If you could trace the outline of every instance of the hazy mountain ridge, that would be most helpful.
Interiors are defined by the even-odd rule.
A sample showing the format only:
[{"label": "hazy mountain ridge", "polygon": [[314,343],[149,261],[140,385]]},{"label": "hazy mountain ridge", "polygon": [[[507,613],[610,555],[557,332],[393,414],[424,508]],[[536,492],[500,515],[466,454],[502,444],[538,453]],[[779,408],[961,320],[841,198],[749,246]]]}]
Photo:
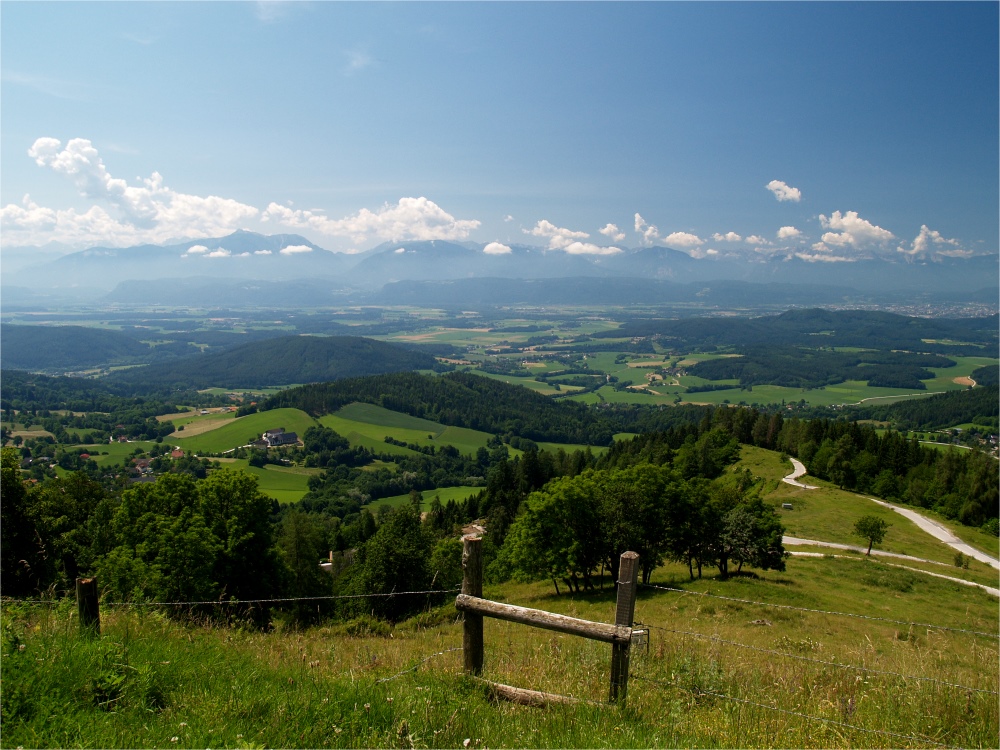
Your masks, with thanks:
[{"label": "hazy mountain ridge", "polygon": [[572,255],[529,245],[511,244],[509,253],[487,254],[481,245],[436,240],[386,243],[366,252],[352,255],[329,252],[298,235],[264,235],[241,231],[225,237],[190,241],[166,246],[144,245],[127,248],[95,247],[4,274],[4,284],[38,291],[92,287],[107,293],[123,282],[176,279],[196,277],[236,281],[265,280],[269,283],[305,280],[320,291],[324,284],[331,292],[376,290],[388,283],[406,281],[444,281],[473,278],[542,279],[576,277],[648,279],[680,283],[732,281],[760,284],[808,284],[848,288],[872,294],[895,290],[966,292],[1000,284],[1000,258],[997,254],[945,259],[935,262],[871,259],[847,263],[816,263],[794,258],[766,258],[751,254],[698,258],[665,246],[632,248],[613,255]]}]

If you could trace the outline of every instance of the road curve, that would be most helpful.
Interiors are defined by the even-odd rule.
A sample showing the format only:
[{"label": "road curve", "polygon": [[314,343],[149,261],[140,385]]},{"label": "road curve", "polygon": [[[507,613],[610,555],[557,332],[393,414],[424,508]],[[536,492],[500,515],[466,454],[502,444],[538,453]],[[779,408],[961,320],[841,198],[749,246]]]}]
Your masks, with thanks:
[{"label": "road curve", "polygon": [[788,484],[804,489],[817,489],[817,487],[805,484],[797,481],[799,477],[804,476],[807,472],[806,468],[797,458],[790,458],[793,468],[793,472],[784,477],[782,481]]},{"label": "road curve", "polygon": [[890,509],[912,521],[921,529],[965,555],[980,561],[1000,571],[1000,560],[978,550],[964,542],[943,525],[912,510],[900,507],[878,499],[869,497],[868,499],[878,504]]}]

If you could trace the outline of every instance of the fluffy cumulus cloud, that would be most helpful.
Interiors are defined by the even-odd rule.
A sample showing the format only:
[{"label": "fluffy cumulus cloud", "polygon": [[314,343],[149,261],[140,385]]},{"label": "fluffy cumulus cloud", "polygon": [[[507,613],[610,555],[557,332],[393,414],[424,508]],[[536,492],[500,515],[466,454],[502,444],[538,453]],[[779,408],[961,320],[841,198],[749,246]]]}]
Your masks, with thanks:
[{"label": "fluffy cumulus cloud", "polygon": [[764,247],[769,246],[773,244],[767,239],[761,236],[757,235],[751,235],[745,238],[746,243],[752,245]]},{"label": "fluffy cumulus cloud", "polygon": [[713,234],[713,239],[717,241],[734,242],[740,242],[743,238],[738,233],[731,231],[724,234],[718,233]]},{"label": "fluffy cumulus cloud", "polygon": [[809,262],[824,262],[828,263],[845,262],[852,262],[857,259],[844,256],[825,253],[812,253],[798,252],[793,254],[800,259]]},{"label": "fluffy cumulus cloud", "polygon": [[968,257],[973,254],[971,250],[963,249],[958,240],[943,237],[938,231],[929,229],[927,225],[922,225],[920,232],[908,248],[904,243],[898,247],[897,251],[913,257],[932,257],[937,256],[960,257]]},{"label": "fluffy cumulus cloud", "polygon": [[773,180],[765,186],[775,197],[780,202],[799,202],[801,199],[801,191],[797,188],[788,185],[784,182],[779,180]]},{"label": "fluffy cumulus cloud", "polygon": [[195,255],[204,254],[208,252],[208,248],[203,245],[196,244],[191,246],[185,251],[184,255]]},{"label": "fluffy cumulus cloud", "polygon": [[306,229],[332,236],[348,237],[358,243],[374,239],[393,241],[444,239],[449,240],[466,239],[472,231],[480,226],[480,220],[458,220],[432,201],[424,197],[416,198],[404,197],[395,204],[385,204],[375,212],[365,208],[353,215],[342,219],[332,219],[319,212],[307,210],[296,210],[271,202],[262,217],[262,221],[282,224],[298,229]]},{"label": "fluffy cumulus cloud", "polygon": [[654,225],[648,224],[639,213],[635,213],[634,218],[634,227],[635,231],[643,236],[643,242],[646,244],[652,244],[655,240],[659,238],[659,229]]},{"label": "fluffy cumulus cloud", "polygon": [[512,248],[499,242],[494,241],[489,243],[483,248],[483,252],[488,255],[503,255],[512,253]]},{"label": "fluffy cumulus cloud", "polygon": [[836,210],[828,217],[821,214],[819,218],[822,228],[829,230],[822,235],[820,242],[815,243],[812,249],[818,253],[829,253],[832,249],[858,251],[864,254],[872,254],[883,248],[896,237],[893,233],[861,218],[856,211],[841,212]]},{"label": "fluffy cumulus cloud", "polygon": [[778,230],[777,235],[778,239],[785,240],[794,239],[801,236],[801,231],[792,226],[783,226]]},{"label": "fluffy cumulus cloud", "polygon": [[598,230],[602,235],[607,237],[614,242],[619,242],[625,239],[625,233],[620,230],[616,224],[608,223],[602,228]]},{"label": "fluffy cumulus cloud", "polygon": [[209,258],[227,258],[233,256],[230,250],[220,247],[215,250],[205,254],[204,257]]},{"label": "fluffy cumulus cloud", "polygon": [[12,244],[42,244],[53,241],[73,245],[92,243],[133,244],[144,242],[161,242],[176,236],[207,237],[230,233],[258,215],[258,209],[234,200],[213,196],[197,196],[176,192],[165,185],[162,175],[156,172],[138,185],[129,185],[126,180],[114,177],[107,169],[98,151],[89,140],[80,138],[70,140],[64,145],[56,138],[38,138],[28,151],[28,155],[41,167],[71,180],[81,196],[96,203],[84,212],[73,209],[57,210],[40,206],[27,196],[20,206],[11,204],[0,210],[0,223],[6,240]]},{"label": "fluffy cumulus cloud", "polygon": [[283,248],[278,252],[282,255],[290,255],[308,253],[312,252],[313,248],[306,245],[290,245]]},{"label": "fluffy cumulus cloud", "polygon": [[546,239],[548,249],[562,251],[572,255],[609,255],[623,252],[617,247],[604,247],[581,241],[590,238],[588,233],[559,227],[544,219],[538,221],[535,227],[530,230],[522,230],[527,234]]},{"label": "fluffy cumulus cloud", "polygon": [[705,241],[696,235],[685,232],[674,232],[663,238],[663,242],[670,247],[686,249],[690,249],[700,247]]}]

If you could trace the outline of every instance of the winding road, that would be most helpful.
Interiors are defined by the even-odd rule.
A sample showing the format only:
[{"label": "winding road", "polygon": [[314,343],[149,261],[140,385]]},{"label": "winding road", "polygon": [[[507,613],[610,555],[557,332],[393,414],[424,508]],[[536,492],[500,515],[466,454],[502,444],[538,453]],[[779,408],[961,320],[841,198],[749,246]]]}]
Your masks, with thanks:
[{"label": "winding road", "polygon": [[[866,497],[869,500],[892,510],[916,524],[920,529],[965,555],[1000,570],[1000,560],[978,550],[963,541],[943,525],[915,511],[897,506],[879,499]],[[785,535],[782,543],[789,546],[811,545],[865,553],[865,548],[843,544],[810,540]],[[795,458],[790,458],[794,470],[783,478],[784,482],[803,489],[817,489],[817,487],[801,483],[798,479],[807,473],[805,466]],[[979,587],[1000,598],[1000,589],[995,588],[925,571],[919,571],[960,583]],[[941,564],[935,561],[872,549],[871,555],[907,559],[927,563]],[[803,552],[793,554],[811,556],[820,554]]]}]

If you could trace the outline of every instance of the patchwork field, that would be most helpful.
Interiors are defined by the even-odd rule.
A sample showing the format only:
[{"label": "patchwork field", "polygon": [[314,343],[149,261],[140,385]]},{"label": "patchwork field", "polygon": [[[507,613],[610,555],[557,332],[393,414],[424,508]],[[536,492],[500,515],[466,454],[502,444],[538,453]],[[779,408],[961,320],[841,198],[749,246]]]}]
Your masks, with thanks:
[{"label": "patchwork field", "polygon": [[315,425],[315,420],[303,411],[290,408],[282,408],[228,420],[216,429],[190,437],[181,437],[182,433],[175,433],[170,436],[170,440],[189,453],[219,453],[239,447],[259,438],[264,431],[281,427],[290,432],[297,432],[300,436],[311,426]]}]

